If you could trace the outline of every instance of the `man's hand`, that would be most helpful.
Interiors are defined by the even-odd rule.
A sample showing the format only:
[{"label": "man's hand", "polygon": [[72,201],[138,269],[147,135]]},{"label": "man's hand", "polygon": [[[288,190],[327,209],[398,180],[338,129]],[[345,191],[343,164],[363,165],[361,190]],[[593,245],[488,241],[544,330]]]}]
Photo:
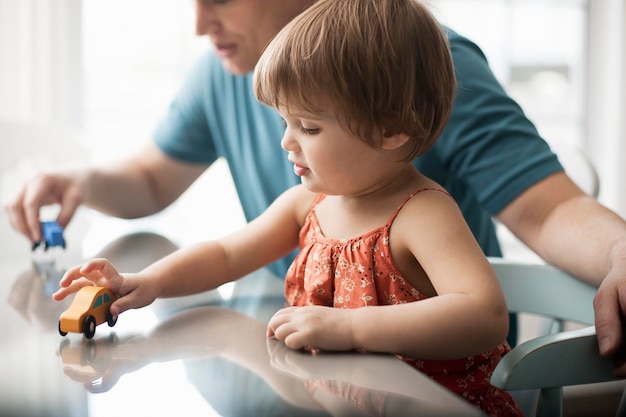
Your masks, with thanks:
[{"label": "man's hand", "polygon": [[[623,341],[623,330],[626,319],[626,270],[619,270],[613,269],[603,281],[598,290],[594,299],[595,323],[600,352],[603,355],[613,355],[617,354],[619,356]],[[626,358],[619,358],[619,364],[615,371],[615,375],[619,377],[626,377]]]},{"label": "man's hand", "polygon": [[42,238],[39,214],[41,208],[47,205],[59,204],[61,208],[57,221],[63,227],[67,226],[82,201],[82,183],[81,176],[68,173],[57,173],[53,174],[39,174],[27,181],[12,201],[8,202],[5,206],[7,217],[12,227],[24,235],[33,243],[40,242]]}]

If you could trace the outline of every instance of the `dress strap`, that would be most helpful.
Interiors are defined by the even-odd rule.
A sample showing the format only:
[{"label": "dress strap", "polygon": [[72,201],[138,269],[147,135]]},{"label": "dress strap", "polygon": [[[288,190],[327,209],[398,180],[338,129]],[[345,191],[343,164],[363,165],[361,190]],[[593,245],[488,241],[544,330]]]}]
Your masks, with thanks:
[{"label": "dress strap", "polygon": [[321,201],[325,199],[326,195],[326,194],[319,193],[316,197],[311,207],[310,206],[309,212],[310,212],[314,211]]},{"label": "dress strap", "polygon": [[416,195],[422,192],[427,191],[436,191],[441,193],[445,195],[454,200],[453,198],[446,190],[438,188],[432,187],[426,187],[417,190],[409,195],[400,205],[394,212],[389,219],[386,224],[387,227],[390,227],[404,205]]},{"label": "dress strap", "polygon": [[[441,193],[449,197],[454,200],[453,198],[446,190],[438,188],[432,187],[426,187],[417,190],[409,195],[400,205],[394,212],[390,217],[385,225],[386,227],[390,227],[400,211],[408,201],[418,194],[425,191],[436,191]],[[317,196],[309,211],[310,213],[314,212],[317,206],[327,195],[319,193]]]}]

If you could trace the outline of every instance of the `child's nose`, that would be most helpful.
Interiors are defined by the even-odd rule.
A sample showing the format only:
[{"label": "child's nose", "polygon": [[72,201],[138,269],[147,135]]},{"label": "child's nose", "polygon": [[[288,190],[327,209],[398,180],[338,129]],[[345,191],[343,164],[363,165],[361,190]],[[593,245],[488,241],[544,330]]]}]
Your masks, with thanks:
[{"label": "child's nose", "polygon": [[293,136],[288,133],[288,130],[285,130],[285,132],[281,140],[281,147],[286,151],[294,151],[297,145],[297,143]]}]

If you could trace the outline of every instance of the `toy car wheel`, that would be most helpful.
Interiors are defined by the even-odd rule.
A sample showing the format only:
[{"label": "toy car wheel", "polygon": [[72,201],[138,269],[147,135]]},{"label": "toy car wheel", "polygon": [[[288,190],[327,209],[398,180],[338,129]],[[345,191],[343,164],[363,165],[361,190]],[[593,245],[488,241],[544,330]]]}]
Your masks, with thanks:
[{"label": "toy car wheel", "polygon": [[92,316],[87,316],[84,320],[83,327],[83,331],[84,335],[87,339],[91,339],[95,335],[96,323],[95,318]]},{"label": "toy car wheel", "polygon": [[60,335],[62,336],[66,336],[67,334],[67,332],[64,332],[61,328],[61,322],[59,319],[58,326],[58,330]]},{"label": "toy car wheel", "polygon": [[108,343],[110,346],[114,346],[118,345],[119,341],[119,337],[118,336],[115,332],[111,332],[108,337]]},{"label": "toy car wheel", "polygon": [[109,327],[113,327],[116,324],[118,317],[117,315],[113,316],[110,312],[108,313],[107,314],[107,323]]}]

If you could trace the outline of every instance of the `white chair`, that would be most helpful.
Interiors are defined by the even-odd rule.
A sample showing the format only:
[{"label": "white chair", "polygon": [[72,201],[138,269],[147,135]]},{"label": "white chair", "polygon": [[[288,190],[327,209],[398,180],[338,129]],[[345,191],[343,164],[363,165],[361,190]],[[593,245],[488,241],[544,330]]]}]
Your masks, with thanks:
[{"label": "white chair", "polygon": [[[550,417],[563,416],[563,387],[581,384],[588,384],[615,380],[612,373],[616,363],[614,359],[600,356],[594,326],[570,331],[562,331],[562,325],[565,321],[593,325],[594,315],[592,301],[597,289],[550,265],[538,265],[507,261],[499,258],[490,258],[504,292],[509,311],[519,313],[531,313],[554,319],[561,324],[555,333],[534,338],[518,345],[501,360],[494,372],[491,381],[494,386],[509,391],[514,395],[517,390],[539,390],[539,395],[529,409],[528,405],[520,404],[527,414]],[[626,401],[623,395],[616,415],[626,416]]]}]

